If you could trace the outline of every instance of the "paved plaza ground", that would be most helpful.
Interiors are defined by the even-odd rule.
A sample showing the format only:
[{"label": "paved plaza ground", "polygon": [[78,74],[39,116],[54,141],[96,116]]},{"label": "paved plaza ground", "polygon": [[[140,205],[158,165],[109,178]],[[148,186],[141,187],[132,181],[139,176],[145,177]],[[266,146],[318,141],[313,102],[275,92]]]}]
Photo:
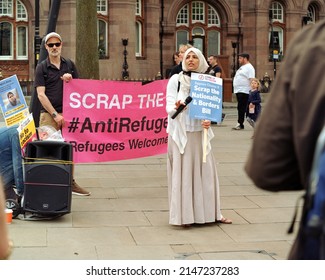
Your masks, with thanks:
[{"label": "paved plaza ground", "polygon": [[168,225],[168,209],[166,163],[166,154],[131,160],[94,164],[77,164],[75,170],[75,178],[80,185],[91,191],[91,197],[72,196],[72,212],[56,220],[46,221],[27,221],[16,219],[9,226],[10,236],[14,243],[12,260],[61,260],[65,259],[74,260],[115,260],[140,259],[163,260],[181,259],[188,260],[285,260],[295,235],[287,235],[297,200],[301,193],[293,192],[270,193],[256,188],[246,175],[243,169],[252,141],[252,130],[247,123],[244,131],[230,130],[236,123],[237,116],[235,106],[228,105],[224,110],[226,117],[222,124],[213,126],[215,137],[212,142],[213,150],[216,159],[221,189],[221,207],[224,216],[233,220],[232,225],[220,224],[199,225],[186,228]]}]

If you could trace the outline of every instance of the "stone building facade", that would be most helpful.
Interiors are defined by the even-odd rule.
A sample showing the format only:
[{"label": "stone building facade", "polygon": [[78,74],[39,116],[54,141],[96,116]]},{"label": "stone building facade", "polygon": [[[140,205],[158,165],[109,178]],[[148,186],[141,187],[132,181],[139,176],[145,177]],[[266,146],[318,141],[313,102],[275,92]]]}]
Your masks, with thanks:
[{"label": "stone building facade", "polygon": [[[312,24],[325,17],[325,0],[202,0],[198,1],[180,0],[96,0],[97,4],[98,34],[98,50],[101,79],[122,79],[123,65],[126,58],[128,66],[128,79],[152,79],[158,76],[167,77],[168,70],[173,66],[173,54],[181,43],[190,43],[202,50],[205,55],[218,54],[225,76],[225,87],[231,85],[231,78],[238,66],[237,53],[246,52],[250,54],[252,63],[256,69],[256,76],[261,79],[267,73],[272,81],[281,65],[281,61],[286,54],[287,47],[293,36],[308,24]],[[35,64],[38,56],[35,52],[35,37],[46,35],[50,10],[55,1],[61,2],[55,31],[62,35],[64,43],[63,56],[75,59],[76,33],[76,0],[0,0],[0,70],[3,78],[16,73],[20,79],[33,80]],[[127,39],[127,46],[123,46],[122,39]],[[34,28],[39,18],[39,29]],[[40,6],[37,12],[36,3]],[[127,56],[123,54],[127,49]]]}]

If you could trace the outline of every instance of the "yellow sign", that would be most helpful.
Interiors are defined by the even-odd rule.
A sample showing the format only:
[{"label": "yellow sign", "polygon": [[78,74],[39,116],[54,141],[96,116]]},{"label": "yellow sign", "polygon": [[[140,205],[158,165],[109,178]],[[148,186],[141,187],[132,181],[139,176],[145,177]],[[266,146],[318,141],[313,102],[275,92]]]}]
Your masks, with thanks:
[{"label": "yellow sign", "polygon": [[26,146],[28,142],[35,140],[37,138],[35,124],[31,113],[29,116],[20,123],[17,129],[19,134],[20,145],[22,150],[23,152]]}]

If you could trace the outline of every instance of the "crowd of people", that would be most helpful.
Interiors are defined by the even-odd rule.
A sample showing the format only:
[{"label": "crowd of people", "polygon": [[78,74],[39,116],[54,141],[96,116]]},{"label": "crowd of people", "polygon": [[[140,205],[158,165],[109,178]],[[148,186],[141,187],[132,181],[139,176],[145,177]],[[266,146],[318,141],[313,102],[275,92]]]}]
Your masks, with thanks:
[{"label": "crowd of people", "polygon": [[[324,32],[325,22],[323,21],[312,28],[308,28],[291,42],[288,53],[279,74],[272,87],[269,104],[261,115],[261,99],[259,89],[260,85],[248,53],[238,54],[239,67],[233,79],[233,86],[237,99],[238,124],[232,130],[243,130],[245,119],[254,129],[252,149],[245,165],[246,172],[258,187],[272,191],[287,190],[300,190],[307,187],[315,143],[318,135],[325,123],[324,106],[323,67],[324,62],[320,59],[324,53]],[[221,215],[220,189],[216,163],[212,149],[211,140],[214,136],[210,121],[191,118],[186,107],[185,100],[190,94],[191,72],[203,73],[221,77],[223,71],[218,63],[218,57],[214,55],[208,57],[209,64],[200,50],[190,45],[181,45],[178,52],[173,55],[175,66],[170,73],[166,91],[166,110],[168,117],[167,177],[169,210],[169,225],[188,227],[194,224],[218,223],[231,224],[232,220]],[[61,56],[62,40],[60,35],[54,32],[47,35],[45,41],[49,56],[46,62],[49,77],[45,77],[41,65],[36,66],[35,86],[41,106],[40,126],[49,125],[59,130],[66,124],[62,110],[62,91],[63,83],[79,76],[73,63],[74,70],[70,73],[66,60]],[[6,195],[0,190],[0,207],[4,209],[4,197],[11,197],[14,193],[11,186],[16,186],[16,196],[23,195],[23,180],[17,131],[13,128],[0,128],[1,173]],[[4,223],[4,213],[0,211],[0,259],[8,258],[11,246]],[[82,195],[89,195],[90,193],[74,183],[76,192]],[[205,136],[207,141],[206,150],[206,161],[202,161]],[[314,74],[305,79],[306,69],[313,69]],[[185,108],[181,113],[173,117],[180,106]]]},{"label": "crowd of people", "polygon": [[[31,110],[34,115],[39,117],[38,127],[50,126],[59,131],[65,124],[65,119],[62,111],[63,91],[63,83],[78,77],[78,70],[73,62],[61,56],[63,41],[59,33],[51,32],[45,38],[45,47],[49,57],[37,65],[34,84],[35,88],[34,105]],[[209,74],[221,78],[222,71],[216,55],[208,56],[208,62],[200,51],[189,44],[179,46],[179,51],[173,54],[175,65],[170,74],[170,79],[167,89],[167,112],[170,116],[189,94],[190,76],[188,75],[191,71]],[[209,141],[214,137],[210,121],[191,120],[185,112],[175,119],[169,118],[168,131],[170,137],[168,151],[170,158],[168,173],[169,190],[173,189],[175,178],[170,177],[170,174],[176,174],[183,170],[188,175],[192,170],[191,161],[193,166],[200,152],[195,156],[190,155],[189,159],[185,165],[188,169],[182,167],[183,154],[187,155],[186,150],[191,150],[196,144],[195,138],[200,138],[202,131],[207,130]],[[1,157],[1,173],[4,181],[5,197],[19,201],[23,194],[23,187],[22,160],[16,127],[1,128],[1,149],[6,156]],[[222,217],[220,209],[219,183],[214,159],[208,144],[208,163],[202,167],[208,166],[206,173],[207,178],[201,178],[199,184],[192,182],[195,190],[192,197],[196,200],[197,192],[201,196],[201,200],[205,202],[204,196],[214,197],[210,205],[202,205],[207,209],[214,209],[213,214],[199,217],[193,211],[191,219],[183,218],[181,214],[171,208],[171,215],[181,215],[175,219],[171,218],[171,224],[188,224],[216,221],[230,223],[229,219]],[[72,193],[80,195],[91,195],[88,191],[81,187],[73,179]],[[173,206],[179,197],[170,195],[170,202]],[[176,157],[176,146],[182,142],[182,147],[178,146],[181,157]],[[256,112],[254,117],[250,116],[249,120],[256,121]],[[35,106],[35,98],[39,105],[39,112]],[[206,193],[202,191],[209,189],[204,185],[209,185],[210,190]],[[183,183],[181,182],[176,184],[181,188]],[[199,202],[197,208],[203,207]],[[243,55],[239,58],[243,57],[248,60],[247,56]],[[191,204],[191,199],[185,202]],[[175,91],[175,87],[180,89]],[[178,171],[175,173],[174,167]]]}]

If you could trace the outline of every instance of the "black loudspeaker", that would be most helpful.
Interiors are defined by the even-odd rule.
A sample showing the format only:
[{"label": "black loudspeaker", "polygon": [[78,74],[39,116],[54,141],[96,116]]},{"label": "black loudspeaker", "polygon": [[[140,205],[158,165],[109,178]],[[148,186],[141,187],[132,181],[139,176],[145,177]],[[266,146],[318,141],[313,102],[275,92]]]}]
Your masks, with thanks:
[{"label": "black loudspeaker", "polygon": [[59,141],[34,141],[28,143],[26,149],[26,156],[30,158],[29,161],[44,159],[53,159],[67,161],[72,161],[72,148],[71,144]]},{"label": "black loudspeaker", "polygon": [[53,215],[70,213],[71,209],[71,195],[72,173],[72,149],[70,144],[64,142],[50,141],[35,141],[28,144],[26,148],[26,158],[24,164],[25,186],[23,204],[24,211],[36,213]]}]

